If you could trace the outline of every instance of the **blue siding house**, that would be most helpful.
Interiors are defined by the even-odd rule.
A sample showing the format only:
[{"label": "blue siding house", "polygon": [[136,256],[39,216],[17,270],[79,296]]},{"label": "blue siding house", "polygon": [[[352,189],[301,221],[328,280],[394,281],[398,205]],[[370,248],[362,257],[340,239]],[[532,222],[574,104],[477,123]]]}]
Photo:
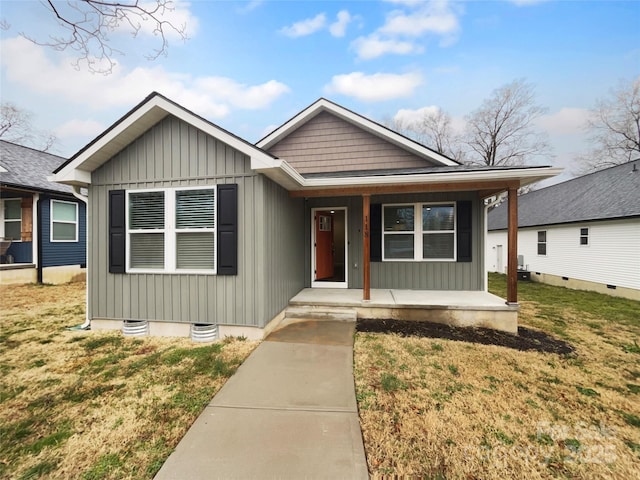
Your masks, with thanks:
[{"label": "blue siding house", "polygon": [[68,186],[50,182],[47,177],[64,162],[64,158],[5,141],[0,140],[0,284],[37,282],[58,283],[84,278],[86,265],[86,204],[81,193]]}]

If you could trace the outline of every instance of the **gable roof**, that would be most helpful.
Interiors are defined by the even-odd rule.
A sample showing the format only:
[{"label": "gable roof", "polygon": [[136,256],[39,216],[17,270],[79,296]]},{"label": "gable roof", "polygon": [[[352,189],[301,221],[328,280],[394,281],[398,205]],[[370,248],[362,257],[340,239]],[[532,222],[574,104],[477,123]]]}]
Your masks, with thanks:
[{"label": "gable roof", "polygon": [[[631,162],[605,169],[522,195],[518,200],[518,211],[519,227],[528,227],[598,220],[616,219],[632,217],[640,217],[640,158]],[[507,229],[507,206],[506,201],[488,213],[488,230]]]},{"label": "gable roof", "polygon": [[53,171],[66,161],[65,158],[6,141],[0,139],[0,184],[4,187],[12,187],[30,190],[68,193],[72,193],[72,188],[68,186],[49,181],[47,177],[51,175]]},{"label": "gable roof", "polygon": [[392,139],[405,145],[437,165],[433,171],[400,175],[379,175],[369,171],[369,175],[357,177],[345,175],[332,178],[306,178],[284,160],[277,157],[206,120],[154,91],[140,103],[65,163],[55,170],[52,179],[57,182],[77,186],[87,186],[91,184],[91,173],[167,116],[172,115],[248,156],[251,162],[251,169],[266,176],[291,192],[320,194],[324,191],[333,188],[368,186],[375,188],[392,185],[419,185],[424,189],[426,184],[431,188],[452,188],[451,184],[455,183],[457,187],[481,190],[487,188],[507,188],[506,184],[521,186],[557,175],[562,170],[550,167],[519,168],[504,170],[468,170],[462,165],[384,127],[324,99],[320,100],[306,110],[302,116],[298,115],[259,143],[266,145],[280,137],[283,132],[290,131],[306,119],[327,109],[340,114],[362,126],[373,130],[388,140]]},{"label": "gable roof", "polygon": [[77,153],[70,159],[54,171],[54,177],[55,181],[68,184],[85,186],[91,183],[91,173],[145,132],[167,116],[172,115],[213,136],[251,158],[251,169],[274,167],[275,157],[260,149],[249,142],[208,121],[165,97],[157,92],[152,92],[149,96],[118,120],[99,136]]},{"label": "gable roof", "polygon": [[432,164],[444,166],[451,166],[460,165],[460,163],[386,127],[324,98],[321,98],[312,104],[256,143],[258,147],[267,150],[318,115],[324,112],[328,112],[384,140],[427,160]]}]

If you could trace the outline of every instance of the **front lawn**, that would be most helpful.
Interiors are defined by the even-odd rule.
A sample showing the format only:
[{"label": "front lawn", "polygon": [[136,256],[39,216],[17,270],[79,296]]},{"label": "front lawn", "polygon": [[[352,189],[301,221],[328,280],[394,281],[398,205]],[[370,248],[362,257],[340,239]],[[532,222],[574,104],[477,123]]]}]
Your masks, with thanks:
[{"label": "front lawn", "polygon": [[80,324],[84,321],[85,284],[78,283],[58,286],[0,286],[0,478],[25,479],[45,478],[102,479],[151,479],[203,408],[257,344],[232,338],[210,344],[196,344],[187,339],[147,338],[124,338],[120,332],[93,332],[69,331],[64,328]]},{"label": "front lawn", "polygon": [[[416,478],[458,479],[551,478],[640,478],[640,303],[589,292],[576,291],[534,283],[519,282],[520,324],[534,331],[539,330],[571,345],[576,350],[571,353],[543,353],[441,338],[403,337],[394,334],[360,333],[356,334],[354,367],[358,403],[369,468],[374,476],[406,475]],[[507,285],[503,275],[490,275],[490,291],[503,297]]]}]

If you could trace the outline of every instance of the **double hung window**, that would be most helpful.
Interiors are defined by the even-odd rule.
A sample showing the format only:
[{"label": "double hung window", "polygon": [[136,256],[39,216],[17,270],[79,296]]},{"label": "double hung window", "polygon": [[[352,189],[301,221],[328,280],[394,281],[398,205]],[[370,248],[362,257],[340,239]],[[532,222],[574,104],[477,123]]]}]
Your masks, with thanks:
[{"label": "double hung window", "polygon": [[3,223],[4,231],[2,236],[13,241],[20,241],[21,239],[22,218],[21,199],[7,199],[2,202],[4,204],[3,209]]},{"label": "double hung window", "polygon": [[537,234],[537,251],[538,255],[546,256],[547,252],[547,232],[545,231],[538,231]]},{"label": "double hung window", "polygon": [[383,260],[426,261],[455,261],[456,253],[456,209],[454,203],[415,203],[417,204],[383,205]]},{"label": "double hung window", "polygon": [[581,246],[585,246],[589,245],[589,228],[587,227],[585,228],[580,228],[580,244]]},{"label": "double hung window", "polygon": [[174,188],[146,191],[129,191],[127,204],[128,228],[128,270],[133,271],[147,271],[178,272],[193,271],[203,273],[215,273],[216,267],[216,187],[198,188]]},{"label": "double hung window", "polygon": [[78,242],[78,203],[55,200],[51,200],[51,222],[50,237],[52,242]]}]

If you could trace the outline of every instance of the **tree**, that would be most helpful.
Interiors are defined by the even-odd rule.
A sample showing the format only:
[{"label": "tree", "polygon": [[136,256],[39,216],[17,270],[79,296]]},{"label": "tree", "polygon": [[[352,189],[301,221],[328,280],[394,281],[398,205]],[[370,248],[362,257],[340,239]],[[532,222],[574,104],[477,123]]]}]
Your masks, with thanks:
[{"label": "tree", "polygon": [[546,109],[536,104],[533,86],[520,78],[495,90],[489,98],[484,100],[480,107],[466,117],[467,125],[464,143],[469,147],[469,163],[493,166],[521,165],[526,163],[531,157],[548,154],[549,148],[545,134],[535,127],[536,120],[546,113]]},{"label": "tree", "polygon": [[111,73],[115,64],[114,55],[124,53],[111,46],[109,34],[115,31],[126,30],[135,38],[144,26],[151,27],[152,34],[160,39],[160,46],[146,57],[152,60],[166,54],[168,47],[167,34],[171,31],[177,34],[182,40],[186,40],[186,25],[177,26],[165,19],[165,14],[175,9],[172,0],[152,0],[148,2],[142,2],[138,0],[122,0],[118,1],[104,0],[70,0],[64,1],[47,0],[42,2],[56,18],[59,25],[68,32],[62,36],[50,35],[49,41],[39,41],[32,36],[22,33],[24,37],[37,44],[50,47],[62,51],[69,48],[77,52],[76,68],[82,63],[86,63],[90,71],[105,74]]},{"label": "tree", "polygon": [[593,108],[587,121],[586,128],[589,133],[589,139],[593,147],[589,153],[581,157],[582,162],[585,172],[602,169],[631,161],[640,158],[640,77],[627,81],[621,81],[616,88],[611,89],[608,96],[598,100]]},{"label": "tree", "polygon": [[7,102],[3,102],[0,107],[0,138],[17,144],[31,146],[45,152],[50,150],[57,140],[53,134],[35,130],[32,125],[32,114],[19,108],[14,104]]},{"label": "tree", "polygon": [[437,107],[428,107],[423,110],[422,115],[418,120],[411,122],[396,117],[391,120],[385,120],[384,124],[389,128],[411,138],[448,157],[461,161],[464,159],[464,153],[461,148],[461,144],[460,137],[453,130],[451,116],[445,111]]}]

